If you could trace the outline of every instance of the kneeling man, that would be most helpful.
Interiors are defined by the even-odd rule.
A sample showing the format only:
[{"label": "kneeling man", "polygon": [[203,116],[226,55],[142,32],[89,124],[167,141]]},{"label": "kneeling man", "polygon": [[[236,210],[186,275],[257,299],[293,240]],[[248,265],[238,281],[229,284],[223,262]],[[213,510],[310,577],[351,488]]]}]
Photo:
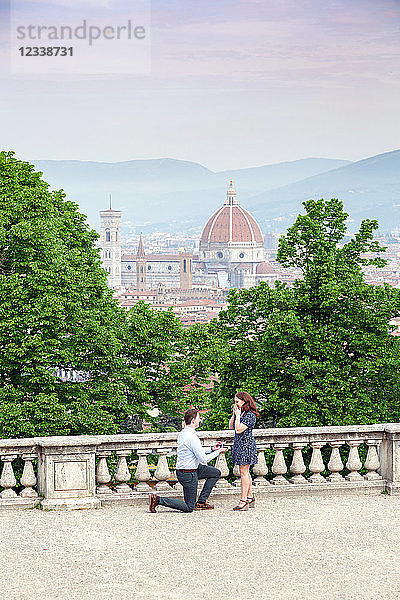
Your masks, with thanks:
[{"label": "kneeling man", "polygon": [[[177,458],[176,470],[177,478],[183,487],[184,501],[167,497],[161,497],[155,494],[151,494],[149,500],[149,511],[154,513],[158,505],[164,506],[184,512],[191,512],[195,510],[214,509],[213,505],[206,502],[221,473],[218,469],[206,464],[222,452],[226,452],[228,448],[221,448],[219,443],[212,448],[211,452],[205,453],[202,448],[200,440],[195,431],[200,423],[200,412],[196,409],[187,409],[184,415],[185,427],[178,435]],[[196,503],[198,479],[206,479],[204,486]]]}]

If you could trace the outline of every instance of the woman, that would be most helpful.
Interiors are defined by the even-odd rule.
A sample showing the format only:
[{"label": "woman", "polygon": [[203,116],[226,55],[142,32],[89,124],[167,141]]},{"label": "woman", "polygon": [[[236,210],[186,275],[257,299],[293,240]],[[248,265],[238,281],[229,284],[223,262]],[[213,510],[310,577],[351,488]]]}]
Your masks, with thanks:
[{"label": "woman", "polygon": [[229,428],[235,429],[235,436],[232,451],[232,462],[239,466],[241,481],[241,499],[239,503],[233,510],[247,510],[255,507],[255,499],[252,493],[252,481],[250,473],[250,465],[257,464],[257,455],[256,444],[252,432],[259,414],[254,399],[246,392],[239,392],[235,395],[233,413],[229,423]]}]

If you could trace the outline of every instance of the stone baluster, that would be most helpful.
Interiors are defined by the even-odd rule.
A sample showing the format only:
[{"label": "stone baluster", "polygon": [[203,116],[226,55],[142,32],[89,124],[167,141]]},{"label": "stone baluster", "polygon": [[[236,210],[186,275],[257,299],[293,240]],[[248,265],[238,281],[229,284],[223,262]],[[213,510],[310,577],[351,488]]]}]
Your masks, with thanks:
[{"label": "stone baluster", "polygon": [[287,471],[287,467],[283,453],[283,450],[288,447],[288,444],[284,444],[278,443],[273,446],[276,451],[272,467],[272,471],[275,476],[272,480],[271,483],[275,485],[284,485],[289,484],[288,480],[283,476]]},{"label": "stone baluster", "polygon": [[363,478],[369,481],[370,480],[382,480],[382,476],[377,473],[377,469],[380,467],[380,463],[377,451],[377,447],[378,443],[376,440],[367,440],[366,442],[368,449],[366,460],[364,466],[369,472]]},{"label": "stone baluster", "polygon": [[152,490],[151,486],[147,483],[151,480],[151,476],[147,460],[147,455],[149,455],[149,450],[142,450],[138,449],[137,453],[139,457],[135,474],[134,479],[138,482],[135,487],[135,492],[151,492]]},{"label": "stone baluster", "polygon": [[258,487],[261,486],[270,485],[268,480],[264,477],[268,474],[268,466],[267,466],[264,453],[267,448],[269,448],[269,443],[264,445],[257,445],[257,455],[258,461],[252,468],[255,478],[253,481],[253,485]]},{"label": "stone baluster", "polygon": [[347,462],[345,467],[351,472],[344,478],[348,481],[362,481],[363,477],[358,472],[362,467],[362,463],[359,456],[358,446],[362,443],[361,440],[350,440],[346,442],[350,449]]},{"label": "stone baluster", "polygon": [[8,455],[0,457],[3,462],[3,466],[2,473],[0,480],[0,485],[4,488],[0,495],[1,498],[12,498],[17,497],[16,492],[12,489],[16,484],[16,480],[13,469],[12,465],[12,461],[16,459],[18,455]]},{"label": "stone baluster", "polygon": [[325,483],[325,478],[321,474],[325,467],[322,457],[321,449],[326,443],[318,441],[319,442],[311,442],[312,451],[312,455],[310,463],[309,468],[312,474],[308,480],[311,483],[316,484],[321,483]]},{"label": "stone baluster", "polygon": [[155,473],[155,477],[158,481],[154,488],[157,492],[166,491],[171,491],[171,486],[167,482],[171,475],[168,464],[167,459],[167,454],[171,453],[171,448],[161,448],[156,450],[159,456],[157,465]]},{"label": "stone baluster", "polygon": [[235,475],[235,479],[232,483],[232,486],[235,487],[241,487],[241,481],[240,470],[239,465],[235,464],[234,463],[233,472],[234,477]]},{"label": "stone baluster", "polygon": [[331,473],[326,480],[332,483],[339,483],[345,480],[343,478],[340,474],[344,467],[340,454],[339,449],[344,443],[343,441],[335,441],[328,443],[332,448],[330,459],[328,465],[328,469]]},{"label": "stone baluster", "polygon": [[292,445],[294,452],[290,470],[294,475],[290,480],[290,483],[297,484],[303,484],[308,482],[302,474],[306,471],[306,467],[303,460],[302,449],[307,446],[307,443],[299,443],[295,442]]},{"label": "stone baluster", "polygon": [[225,479],[229,474],[229,469],[227,464],[226,457],[224,451],[217,456],[216,460],[215,467],[221,471],[221,475],[215,487],[219,489],[224,488],[232,488],[231,484]]},{"label": "stone baluster", "polygon": [[32,462],[36,458],[36,454],[21,454],[24,461],[24,466],[23,471],[20,482],[24,487],[20,494],[21,497],[35,498],[38,497],[38,492],[32,488],[36,485],[37,481]]},{"label": "stone baluster", "polygon": [[132,494],[132,489],[127,483],[131,478],[131,473],[128,467],[126,457],[131,454],[131,450],[124,450],[122,451],[115,451],[118,458],[117,468],[115,474],[115,479],[118,483],[116,486],[115,491],[120,494]]},{"label": "stone baluster", "polygon": [[111,480],[111,475],[109,471],[107,461],[107,457],[110,456],[111,452],[98,452],[99,459],[97,464],[96,473],[96,481],[97,485],[96,492],[98,494],[111,494],[112,492],[111,488],[107,485]]}]

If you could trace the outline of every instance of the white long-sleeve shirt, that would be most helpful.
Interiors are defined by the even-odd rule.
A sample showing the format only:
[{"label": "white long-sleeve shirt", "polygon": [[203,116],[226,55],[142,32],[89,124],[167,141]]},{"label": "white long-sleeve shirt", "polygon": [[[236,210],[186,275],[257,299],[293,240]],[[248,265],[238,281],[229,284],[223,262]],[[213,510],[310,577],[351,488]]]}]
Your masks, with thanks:
[{"label": "white long-sleeve shirt", "polygon": [[176,469],[196,469],[201,464],[206,464],[220,453],[218,450],[213,452],[211,451],[207,453],[202,448],[200,440],[195,431],[192,427],[187,426],[178,434],[177,459]]}]

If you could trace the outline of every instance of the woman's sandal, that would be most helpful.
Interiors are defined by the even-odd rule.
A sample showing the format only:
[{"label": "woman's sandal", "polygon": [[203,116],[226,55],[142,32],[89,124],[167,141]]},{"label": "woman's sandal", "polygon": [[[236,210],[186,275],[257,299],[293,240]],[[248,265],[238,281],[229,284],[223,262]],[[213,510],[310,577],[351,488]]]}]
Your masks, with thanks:
[{"label": "woman's sandal", "polygon": [[249,508],[255,508],[255,496],[251,497],[253,498],[247,498],[247,503]]},{"label": "woman's sandal", "polygon": [[234,511],[241,511],[248,510],[248,504],[247,500],[240,500],[238,505],[233,508]]}]

